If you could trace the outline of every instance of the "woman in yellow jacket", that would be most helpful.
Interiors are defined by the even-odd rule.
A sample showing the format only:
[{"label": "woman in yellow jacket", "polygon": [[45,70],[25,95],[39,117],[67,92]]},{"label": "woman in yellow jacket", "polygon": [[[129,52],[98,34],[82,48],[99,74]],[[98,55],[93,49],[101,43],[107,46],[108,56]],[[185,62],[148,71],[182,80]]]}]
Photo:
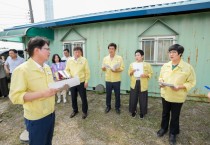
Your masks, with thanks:
[{"label": "woman in yellow jacket", "polygon": [[[162,115],[161,128],[157,133],[157,137],[161,137],[167,132],[168,128],[170,129],[169,134],[169,141],[172,145],[176,143],[176,135],[180,133],[179,126],[179,118],[181,110],[181,108],[186,99],[187,95],[187,94],[191,88],[195,86],[196,82],[196,78],[194,70],[192,66],[181,59],[181,57],[184,51],[184,47],[178,44],[173,44],[175,45],[170,46],[168,50],[170,61],[162,66],[159,79],[161,90],[162,104],[163,108]],[[169,123],[170,121],[170,125],[169,127]]]},{"label": "woman in yellow jacket", "polygon": [[131,113],[132,117],[135,117],[137,112],[137,104],[139,99],[140,112],[140,116],[141,120],[147,113],[148,99],[148,82],[151,77],[153,72],[150,64],[143,61],[144,53],[142,50],[136,50],[135,53],[135,57],[136,61],[130,64],[129,71],[128,69],[128,74],[130,77],[130,81],[131,81],[130,85],[131,89],[130,91],[129,106],[129,112]]}]

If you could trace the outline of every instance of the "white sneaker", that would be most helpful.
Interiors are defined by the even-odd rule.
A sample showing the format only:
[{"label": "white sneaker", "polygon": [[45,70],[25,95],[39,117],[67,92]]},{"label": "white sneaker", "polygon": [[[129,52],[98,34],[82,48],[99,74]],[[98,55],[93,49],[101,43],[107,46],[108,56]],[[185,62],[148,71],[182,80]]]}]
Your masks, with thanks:
[{"label": "white sneaker", "polygon": [[26,130],[25,130],[21,133],[20,138],[20,140],[24,142],[28,142],[29,140],[29,132]]},{"label": "white sneaker", "polygon": [[63,103],[66,103],[67,102],[66,99],[63,99]]},{"label": "white sneaker", "polygon": [[69,90],[69,95],[70,97],[71,93]]},{"label": "white sneaker", "polygon": [[59,99],[58,98],[57,103],[60,103],[61,101],[61,99]]}]

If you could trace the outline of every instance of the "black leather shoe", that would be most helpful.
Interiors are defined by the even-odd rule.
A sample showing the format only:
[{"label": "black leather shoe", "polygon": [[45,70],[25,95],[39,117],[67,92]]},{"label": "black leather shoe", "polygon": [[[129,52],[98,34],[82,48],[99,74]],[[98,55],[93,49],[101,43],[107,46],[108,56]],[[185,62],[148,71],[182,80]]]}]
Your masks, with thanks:
[{"label": "black leather shoe", "polygon": [[167,131],[168,130],[160,129],[157,133],[158,138],[159,137],[162,137]]},{"label": "black leather shoe", "polygon": [[132,117],[136,117],[136,113],[135,112],[131,114]]},{"label": "black leather shoe", "polygon": [[72,118],[78,114],[78,112],[72,112],[72,115],[71,113],[70,118]]},{"label": "black leather shoe", "polygon": [[105,112],[106,113],[107,113],[112,109],[110,107],[106,107]]},{"label": "black leather shoe", "polygon": [[120,109],[116,109],[116,113],[119,114],[121,113]]},{"label": "black leather shoe", "polygon": [[83,113],[82,118],[83,119],[84,119],[88,116],[87,113]]},{"label": "black leather shoe", "polygon": [[139,119],[141,119],[145,118],[144,117],[143,113],[142,115],[141,113],[139,117],[141,118]]},{"label": "black leather shoe", "polygon": [[175,145],[176,143],[176,135],[170,134],[169,137],[169,141],[170,145]]}]

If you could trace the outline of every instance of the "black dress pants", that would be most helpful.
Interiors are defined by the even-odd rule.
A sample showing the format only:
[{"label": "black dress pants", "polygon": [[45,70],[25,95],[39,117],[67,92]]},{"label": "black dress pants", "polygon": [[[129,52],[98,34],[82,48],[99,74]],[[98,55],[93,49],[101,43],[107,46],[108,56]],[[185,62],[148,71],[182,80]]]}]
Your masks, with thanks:
[{"label": "black dress pants", "polygon": [[71,94],[72,103],[72,107],[74,112],[78,112],[78,105],[77,100],[78,92],[81,98],[82,104],[82,109],[83,113],[87,113],[88,109],[88,104],[87,99],[86,88],[84,88],[84,82],[81,82],[83,83],[79,83],[81,84],[70,88]]},{"label": "black dress pants", "polygon": [[115,96],[115,109],[119,109],[121,105],[120,94],[120,86],[121,82],[120,81],[118,82],[106,82],[106,106],[110,108],[111,108],[111,100],[112,90],[114,90]]},{"label": "black dress pants", "polygon": [[181,108],[183,104],[184,103],[179,103],[169,102],[164,99],[163,97],[162,100],[162,107],[163,105],[162,117],[161,128],[165,130],[168,130],[169,122],[170,119],[170,131],[169,133],[174,135],[179,134],[180,131],[179,126],[179,118],[181,110]]},{"label": "black dress pants", "polygon": [[4,78],[0,78],[0,98],[2,96],[7,97],[9,93],[9,91],[7,79],[5,76]]},{"label": "black dress pants", "polygon": [[144,115],[147,114],[148,102],[148,91],[145,91],[141,92],[141,87],[140,80],[136,80],[136,84],[134,89],[131,88],[130,92],[129,105],[129,112],[133,113],[136,112],[137,112],[137,105],[139,101],[139,104],[140,114]]}]

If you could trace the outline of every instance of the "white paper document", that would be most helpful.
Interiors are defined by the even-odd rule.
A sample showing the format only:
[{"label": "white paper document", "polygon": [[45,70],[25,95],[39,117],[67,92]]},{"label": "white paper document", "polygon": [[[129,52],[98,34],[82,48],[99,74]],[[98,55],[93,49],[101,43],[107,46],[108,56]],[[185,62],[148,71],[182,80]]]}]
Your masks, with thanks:
[{"label": "white paper document", "polygon": [[172,87],[176,87],[172,84],[161,82],[159,82],[160,85],[165,86]]},{"label": "white paper document", "polygon": [[116,65],[115,63],[111,69],[115,71],[117,69],[120,67],[120,63],[116,63]]},{"label": "white paper document", "polygon": [[111,66],[107,64],[103,64],[103,67],[107,68],[105,69],[110,69],[114,71],[120,67],[120,63],[118,63],[114,64],[111,68]]},{"label": "white paper document", "polygon": [[66,85],[68,85],[70,87],[76,86],[80,84],[80,82],[79,77],[75,77],[73,78],[67,79],[55,82],[48,84],[49,88],[57,89],[61,89]]},{"label": "white paper document", "polygon": [[144,72],[143,67],[143,63],[133,63],[133,69],[135,70],[134,75],[134,77],[140,77]]},{"label": "white paper document", "polygon": [[111,69],[111,67],[109,65],[105,64],[104,63],[102,67],[105,67],[107,69]]}]

